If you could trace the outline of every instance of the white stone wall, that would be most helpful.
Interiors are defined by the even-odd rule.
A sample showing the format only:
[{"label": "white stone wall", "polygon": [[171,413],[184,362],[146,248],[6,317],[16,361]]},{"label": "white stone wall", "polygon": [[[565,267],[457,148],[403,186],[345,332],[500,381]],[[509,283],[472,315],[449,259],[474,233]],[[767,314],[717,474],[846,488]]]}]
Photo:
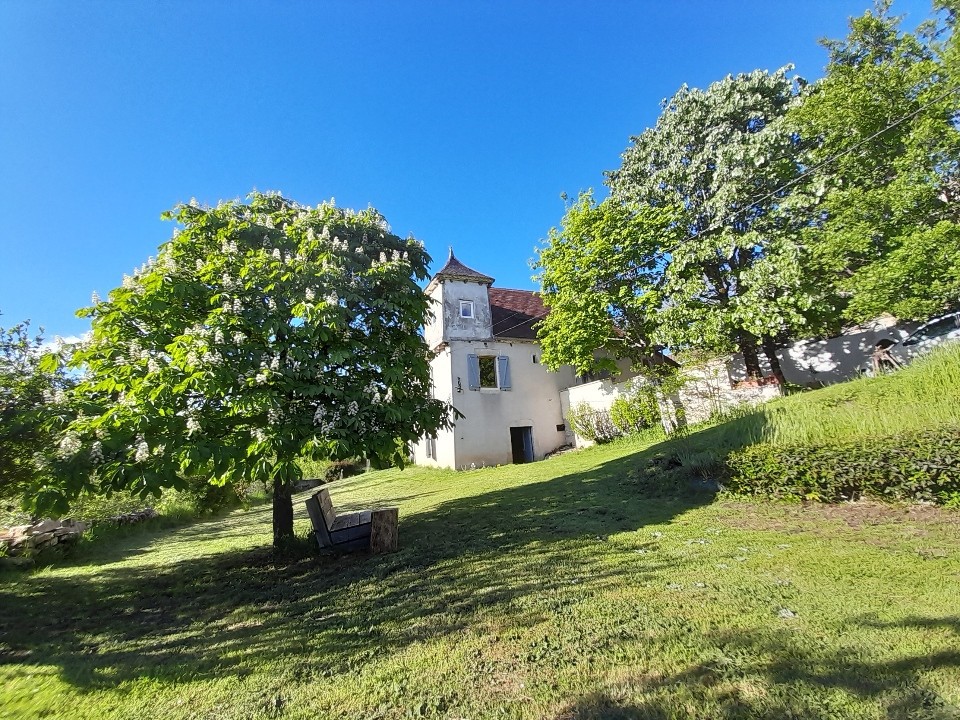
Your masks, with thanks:
[{"label": "white stone wall", "polygon": [[735,387],[728,370],[728,360],[720,359],[695,367],[685,366],[682,371],[689,379],[678,394],[679,406],[683,408],[686,424],[695,424],[709,419],[711,415],[722,412],[726,412],[738,406],[761,404],[781,395],[782,391],[778,384],[752,385],[745,384]]},{"label": "white stone wall", "polygon": [[[433,319],[424,327],[424,336],[429,347],[434,348],[442,342],[448,342],[456,340],[488,340],[492,338],[492,317],[486,284],[449,279],[445,279],[432,289],[431,298],[433,302]],[[473,302],[474,318],[463,318],[460,314],[460,300]]]},{"label": "white stone wall", "polygon": [[[427,438],[422,438],[413,448],[413,460],[414,464],[439,467],[455,467],[454,444],[454,430],[441,430],[435,440],[436,453],[434,457],[427,457]],[[431,373],[433,385],[433,397],[448,403],[452,403],[453,397],[452,378],[450,360],[450,348],[444,348],[434,358],[431,362]]]},{"label": "white stone wall", "polygon": [[[610,379],[603,379],[570,387],[566,393],[567,402],[565,421],[569,428],[569,410],[585,404],[595,411],[608,411],[615,399],[625,391],[626,381],[615,383]],[[586,447],[594,444],[594,442],[573,433],[575,446],[579,448]]]},{"label": "white stone wall", "polygon": [[[904,338],[918,326],[914,323],[899,323],[891,316],[885,316],[853,328],[840,336],[823,340],[810,340],[800,341],[777,352],[785,378],[788,382],[808,387],[818,387],[848,380],[856,376],[858,370],[869,364],[877,341],[887,338],[897,341]],[[735,382],[744,379],[746,374],[742,356],[738,354],[729,360],[729,375]],[[761,352],[761,368],[765,374],[771,373],[768,364]]]}]

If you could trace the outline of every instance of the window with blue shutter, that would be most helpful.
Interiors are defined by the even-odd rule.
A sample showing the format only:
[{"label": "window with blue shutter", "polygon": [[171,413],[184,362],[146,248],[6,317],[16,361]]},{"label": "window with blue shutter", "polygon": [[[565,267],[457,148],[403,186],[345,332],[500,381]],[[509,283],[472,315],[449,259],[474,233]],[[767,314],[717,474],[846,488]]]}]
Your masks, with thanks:
[{"label": "window with blue shutter", "polygon": [[499,384],[499,388],[502,390],[511,390],[511,383],[509,365],[509,358],[506,356],[497,356],[497,373]]},{"label": "window with blue shutter", "polygon": [[468,388],[472,391],[480,389],[480,373],[479,360],[478,356],[472,354],[468,356],[468,366],[467,370],[468,382]]}]

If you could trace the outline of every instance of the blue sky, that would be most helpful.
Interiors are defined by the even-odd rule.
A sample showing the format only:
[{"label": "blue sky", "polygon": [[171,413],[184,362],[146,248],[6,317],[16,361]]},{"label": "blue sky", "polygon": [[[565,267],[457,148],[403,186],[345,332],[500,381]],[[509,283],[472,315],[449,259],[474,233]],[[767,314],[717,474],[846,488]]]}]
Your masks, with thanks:
[{"label": "blue sky", "polygon": [[[0,326],[29,318],[52,334],[77,335],[89,327],[73,313],[88,302],[93,289],[104,295],[168,237],[173,227],[159,220],[160,212],[192,197],[208,203],[245,195],[253,188],[276,190],[309,205],[334,196],[341,207],[378,207],[397,234],[423,239],[438,269],[452,244],[461,261],[496,278],[499,287],[535,288],[527,260],[565,210],[560,195],[602,185],[603,171],[615,168],[631,137],[656,122],[660,102],[684,83],[701,87],[728,74],[792,64],[809,80],[820,76],[827,57],[817,38],[845,36],[847,18],[872,6],[871,0],[683,0],[495,2],[270,2],[0,1]],[[896,0],[894,6],[911,28],[930,13],[930,0]]]}]

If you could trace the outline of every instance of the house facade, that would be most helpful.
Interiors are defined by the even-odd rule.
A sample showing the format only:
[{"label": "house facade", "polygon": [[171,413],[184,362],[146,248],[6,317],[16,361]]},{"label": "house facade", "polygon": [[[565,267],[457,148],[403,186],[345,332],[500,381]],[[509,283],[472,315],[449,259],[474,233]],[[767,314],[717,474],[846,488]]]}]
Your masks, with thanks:
[{"label": "house facade", "polygon": [[433,316],[424,328],[424,338],[435,355],[431,364],[435,397],[449,403],[462,414],[452,429],[439,432],[436,438],[425,438],[413,447],[414,463],[452,468],[468,468],[537,460],[573,439],[565,424],[560,394],[576,382],[572,367],[551,372],[541,361],[535,326],[548,312],[537,294],[531,291],[493,288],[494,279],[462,264],[451,251],[446,265],[433,276],[425,291],[433,300]]}]

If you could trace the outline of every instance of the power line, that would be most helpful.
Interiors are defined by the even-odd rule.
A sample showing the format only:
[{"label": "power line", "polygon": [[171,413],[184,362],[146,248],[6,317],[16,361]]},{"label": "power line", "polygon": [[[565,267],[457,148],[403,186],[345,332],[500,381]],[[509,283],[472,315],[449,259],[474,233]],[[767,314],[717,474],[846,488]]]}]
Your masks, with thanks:
[{"label": "power line", "polygon": [[[960,91],[960,85],[949,89],[942,94],[908,114],[892,122],[887,126],[808,169],[796,177],[743,208],[729,217],[730,222],[743,215],[747,212],[799,182],[815,172],[849,154],[888,131],[914,117],[924,110],[930,107],[953,93]],[[722,228],[723,224],[709,226],[698,235]]]}]

